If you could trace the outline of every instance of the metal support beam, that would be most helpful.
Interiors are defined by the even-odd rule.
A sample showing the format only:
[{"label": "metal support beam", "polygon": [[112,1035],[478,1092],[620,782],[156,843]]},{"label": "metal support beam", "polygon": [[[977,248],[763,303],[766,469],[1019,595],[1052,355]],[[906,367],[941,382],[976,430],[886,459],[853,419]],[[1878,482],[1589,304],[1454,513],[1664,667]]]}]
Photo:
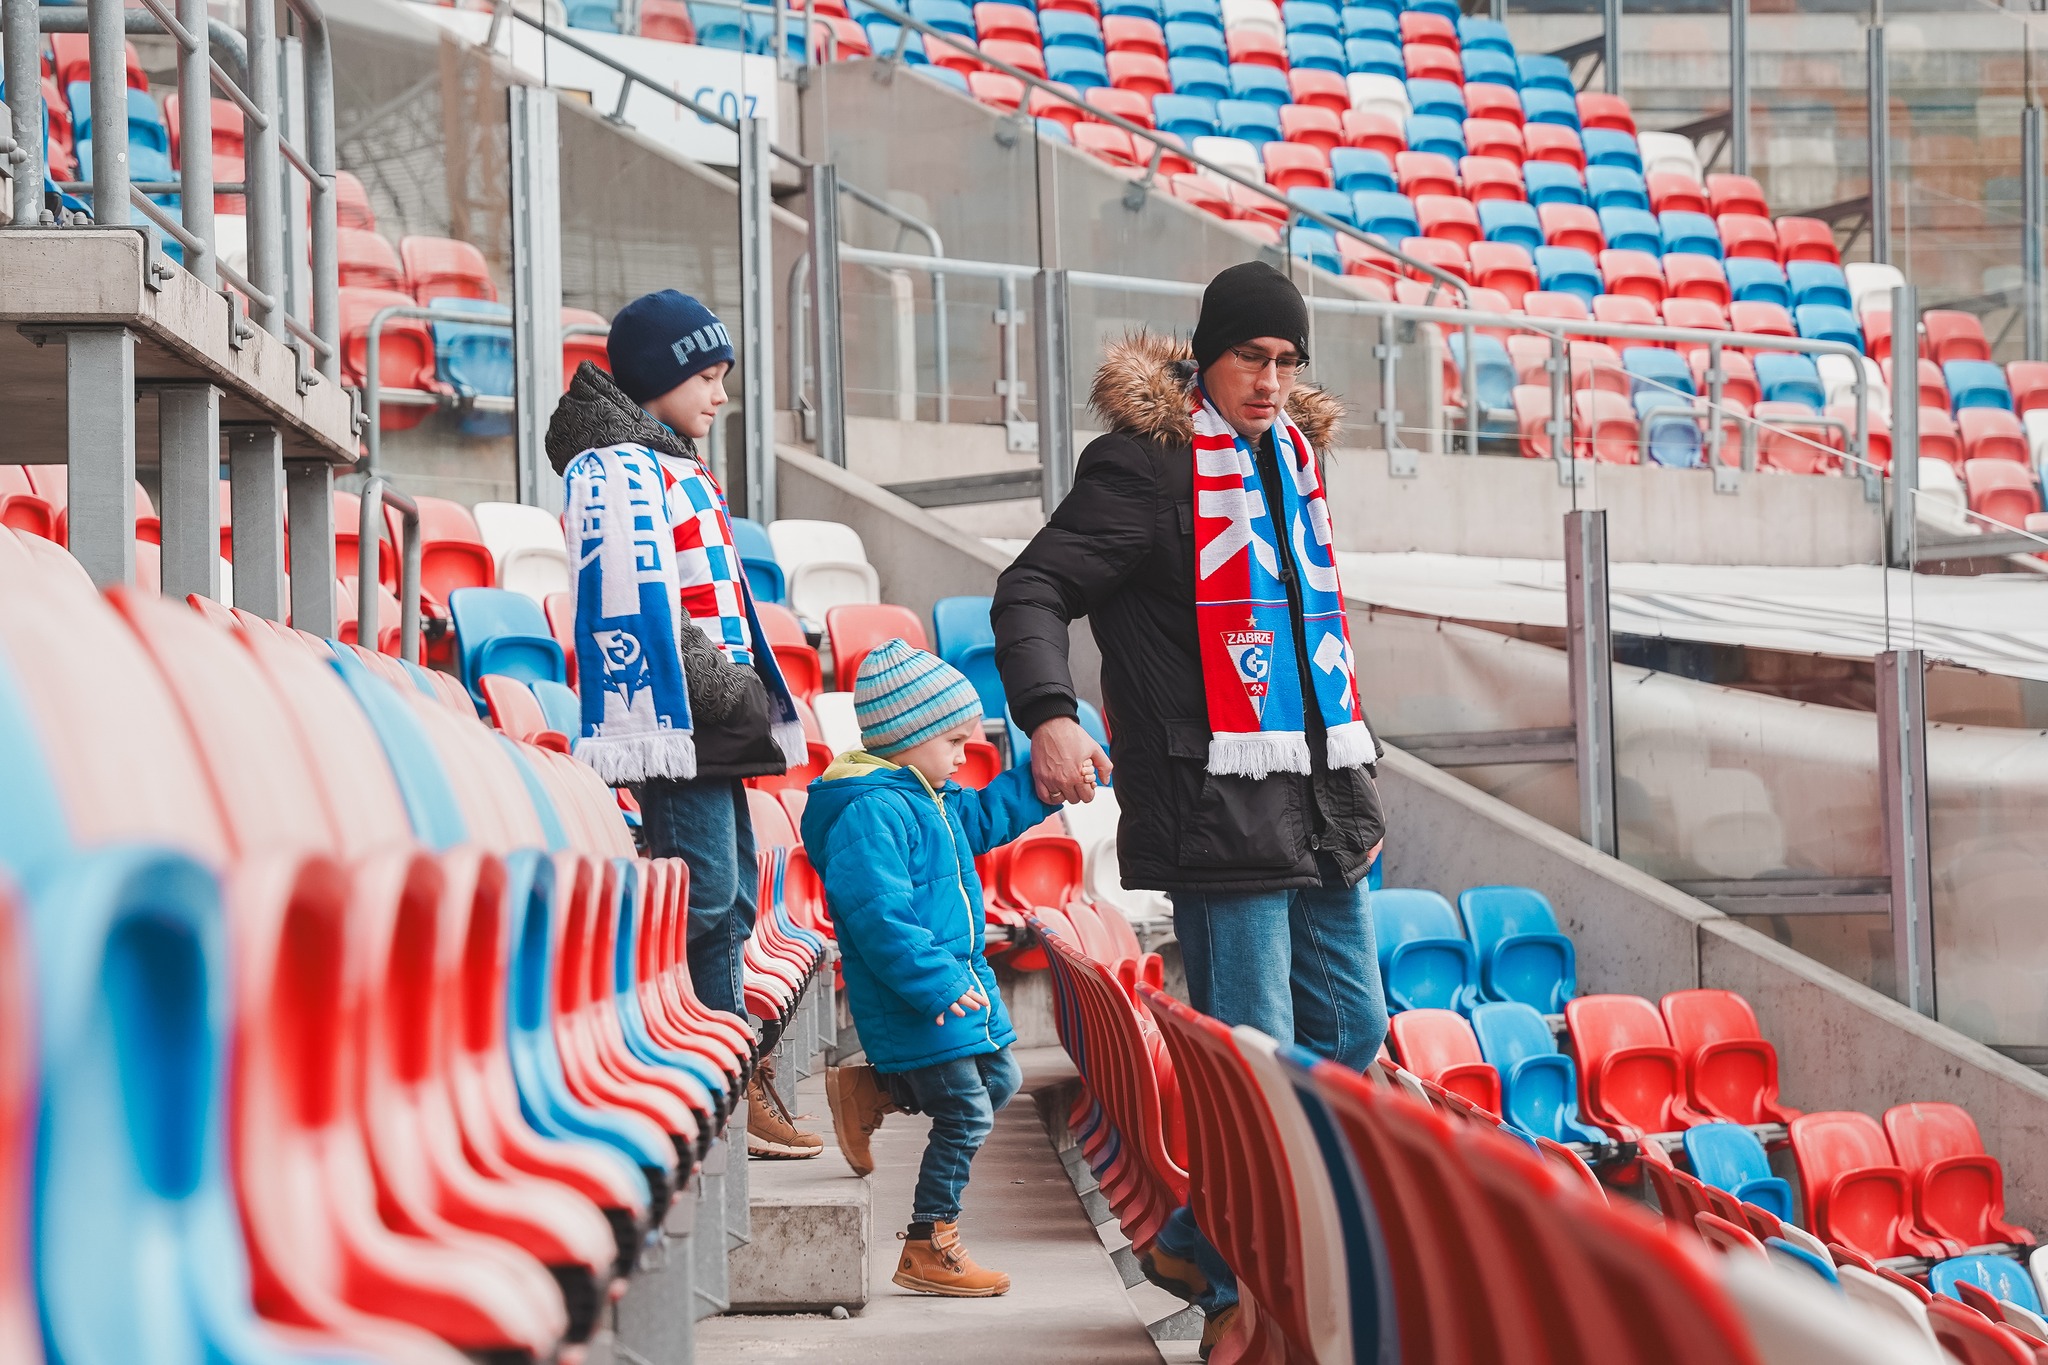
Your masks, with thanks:
[{"label": "metal support beam", "polygon": [[160,487],[159,503],[163,595],[177,601],[195,593],[218,601],[222,597],[219,570],[219,469],[221,457],[220,391],[210,385],[181,385],[158,388]]},{"label": "metal support beam", "polygon": [[4,0],[5,72],[6,88],[14,93],[10,106],[13,139],[23,158],[12,166],[12,225],[18,227],[36,227],[43,207],[43,180],[39,169],[46,161],[40,102],[40,59],[41,43],[36,0]]},{"label": "metal support beam", "polygon": [[1602,61],[1606,93],[1618,95],[1622,93],[1621,69],[1623,0],[1603,0],[1604,19]]},{"label": "metal support beam", "polygon": [[514,84],[508,90],[513,252],[513,309],[516,408],[517,494],[520,502],[558,513],[562,507],[562,481],[554,474],[545,449],[546,431],[562,390],[563,366],[559,148],[557,95],[549,88]]},{"label": "metal support beam", "polygon": [[819,457],[842,468],[847,464],[841,298],[839,192],[836,165],[818,162],[809,168],[809,204],[808,245],[814,283],[809,291],[813,378],[813,400],[817,423],[815,450]]},{"label": "metal support beam", "polygon": [[135,388],[134,335],[125,329],[91,329],[66,332],[68,435],[67,460],[69,548],[100,587],[134,582]]},{"label": "metal support beam", "polygon": [[1881,23],[1869,28],[1867,39],[1867,83],[1869,158],[1870,166],[1869,223],[1871,260],[1880,263],[1890,262],[1891,218],[1891,164],[1889,126],[1889,87],[1885,32]]},{"label": "metal support beam", "polygon": [[1891,387],[1892,460],[1890,470],[1892,497],[1888,562],[1894,567],[1911,568],[1915,535],[1918,474],[1919,395],[1917,383],[1912,377],[1918,374],[1918,313],[1915,286],[1907,285],[1892,290],[1891,356],[1894,375],[1903,377]]},{"label": "metal support beam", "polygon": [[1730,0],[1729,16],[1730,32],[1730,107],[1729,152],[1732,172],[1744,175],[1750,174],[1750,105],[1748,23],[1748,0]]},{"label": "metal support beam", "polygon": [[1891,888],[1890,903],[1896,994],[1910,1008],[1931,1017],[1936,1014],[1932,904],[1930,803],[1925,735],[1925,658],[1920,650],[1891,650],[1876,655],[1877,714],[1886,859]]},{"label": "metal support beam", "polygon": [[335,595],[335,541],[333,519],[333,467],[325,461],[292,460],[286,463],[287,520],[290,547],[289,582],[292,625],[325,639],[338,635]]},{"label": "metal support beam", "polygon": [[1569,675],[1582,836],[1586,843],[1613,856],[1618,853],[1618,821],[1616,811],[1616,762],[1613,720],[1612,648],[1609,605],[1606,512],[1576,509],[1565,516]]},{"label": "metal support beam", "polygon": [[1033,280],[1034,339],[1036,348],[1037,418],[1041,505],[1049,515],[1071,489],[1074,461],[1069,353],[1070,327],[1068,273],[1064,270],[1040,270]]},{"label": "metal support beam", "polygon": [[88,48],[90,60],[93,219],[100,225],[124,225],[131,222],[124,11],[123,0],[88,0]]},{"label": "metal support beam", "polygon": [[2044,209],[2043,110],[2037,105],[2029,105],[2022,112],[2022,158],[2021,177],[2023,206],[2021,244],[2024,289],[2025,355],[2030,360],[2048,359],[2048,309],[2043,306],[2043,225]]},{"label": "metal support beam", "polygon": [[[286,337],[285,282],[286,261],[283,255],[283,196],[279,119],[273,115],[265,124],[248,123],[245,141],[245,187],[247,278],[265,298],[250,298],[251,321],[281,338]],[[250,81],[247,93],[255,107],[276,112],[280,107],[279,59],[275,0],[245,0],[245,37],[247,42]],[[239,565],[235,583],[239,599],[241,584]]]},{"label": "metal support beam", "polygon": [[768,127],[763,119],[740,119],[739,143],[742,322],[739,364],[744,414],[744,490],[747,516],[765,524],[776,517],[774,430],[775,425],[773,356],[774,304],[771,179],[773,163]]},{"label": "metal support beam", "polygon": [[230,483],[234,601],[237,607],[273,621],[285,622],[287,611],[284,583],[284,477],[281,434],[276,427],[261,425],[231,427],[227,441]]}]

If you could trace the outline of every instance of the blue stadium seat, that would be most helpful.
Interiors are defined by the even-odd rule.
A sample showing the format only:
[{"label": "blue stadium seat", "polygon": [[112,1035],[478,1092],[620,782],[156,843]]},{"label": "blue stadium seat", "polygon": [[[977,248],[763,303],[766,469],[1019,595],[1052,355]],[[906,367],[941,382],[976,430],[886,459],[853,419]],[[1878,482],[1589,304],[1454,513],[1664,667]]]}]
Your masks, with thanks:
[{"label": "blue stadium seat", "polygon": [[1109,81],[1104,55],[1084,48],[1070,46],[1048,49],[1043,52],[1049,80],[1067,84],[1078,90],[1109,87]]},{"label": "blue stadium seat", "polygon": [[1548,86],[1537,86],[1525,89],[1521,93],[1526,123],[1546,123],[1570,128],[1576,132],[1581,129],[1575,96]]},{"label": "blue stadium seat", "polygon": [[1640,436],[1649,463],[1664,467],[1697,468],[1703,464],[1703,443],[1698,414],[1692,401],[1663,392],[1637,392],[1632,399]]},{"label": "blue stadium seat", "polygon": [[567,9],[567,27],[611,33],[619,33],[617,6],[609,0],[572,0]]},{"label": "blue stadium seat", "polygon": [[480,705],[482,698],[476,679],[487,673],[502,674],[529,683],[537,678],[566,683],[566,668],[561,646],[554,638],[539,604],[521,594],[494,588],[465,588],[449,593],[448,609],[455,627],[462,680]]},{"label": "blue stadium seat", "polygon": [[1380,236],[1396,246],[1406,238],[1420,235],[1420,228],[1412,203],[1408,197],[1397,192],[1363,191],[1354,195],[1353,220],[1362,231]]},{"label": "blue stadium seat", "polygon": [[1588,205],[1588,194],[1578,170],[1572,166],[1546,161],[1525,162],[1522,168],[1528,202],[1537,206],[1554,203]]},{"label": "blue stadium seat", "polygon": [[1464,937],[1455,912],[1443,896],[1427,890],[1387,889],[1370,898],[1376,942],[1386,1001],[1390,1011],[1418,1008],[1454,1009],[1466,1014],[1479,1002],[1477,960],[1471,943]]},{"label": "blue stadium seat", "polygon": [[1170,58],[1195,58],[1227,66],[1228,53],[1225,39],[1221,31],[1198,23],[1175,21],[1165,25],[1165,36]]},{"label": "blue stadium seat", "polygon": [[1220,0],[1163,0],[1162,11],[1166,23],[1185,22],[1205,25],[1212,28],[1219,34],[1224,32],[1224,24]]},{"label": "blue stadium seat", "polygon": [[1657,219],[1645,209],[1629,207],[1601,207],[1598,212],[1602,233],[1609,249],[1641,251],[1661,257],[1664,247]]},{"label": "blue stadium seat", "polygon": [[1442,118],[1462,124],[1467,112],[1462,88],[1452,82],[1424,79],[1417,79],[1406,82],[1413,116]]},{"label": "blue stadium seat", "polygon": [[1380,41],[1399,46],[1400,34],[1398,19],[1391,11],[1353,6],[1342,10],[1343,38],[1348,39],[1366,39]]},{"label": "blue stadium seat", "polygon": [[1157,23],[1163,23],[1164,16],[1158,0],[1107,0],[1100,8],[1104,17],[1115,15],[1148,18]]},{"label": "blue stadium seat", "polygon": [[1789,310],[1793,302],[1785,274],[1776,262],[1747,257],[1738,257],[1727,260],[1724,266],[1732,298],[1737,301],[1774,303]]},{"label": "blue stadium seat", "polygon": [[1352,215],[1354,206],[1351,194],[1340,189],[1329,189],[1301,186],[1289,190],[1287,194],[1289,201],[1354,226]]},{"label": "blue stadium seat", "polygon": [[1343,43],[1337,38],[1321,32],[1296,31],[1288,33],[1286,40],[1287,55],[1291,67],[1328,70],[1339,75],[1347,74],[1347,61]]},{"label": "blue stadium seat", "polygon": [[[747,48],[747,30],[743,13],[737,10],[706,4],[691,4],[689,10],[698,46],[745,52]],[[874,14],[863,18],[872,18],[889,23],[882,15]],[[921,48],[921,34],[913,34],[914,38]],[[870,46],[874,46],[873,35],[870,31]],[[892,30],[898,26],[888,23]]]},{"label": "blue stadium seat", "polygon": [[1765,401],[1803,403],[1817,411],[1825,405],[1825,394],[1814,361],[1807,355],[1781,352],[1759,352],[1752,357],[1761,396]]},{"label": "blue stadium seat", "polygon": [[[1474,332],[1472,336],[1472,364],[1477,398],[1486,422],[1500,422],[1498,414],[1507,413],[1503,429],[1512,429],[1512,390],[1516,383],[1516,372],[1501,338]],[[1465,333],[1453,331],[1448,340],[1453,359],[1462,374],[1467,364],[1464,348]]]},{"label": "blue stadium seat", "polygon": [[1536,890],[1520,886],[1481,886],[1461,892],[1457,906],[1479,963],[1481,992],[1485,999],[1521,1001],[1545,1013],[1557,1014],[1576,991],[1575,950],[1571,940],[1560,932],[1555,914],[1547,900]]},{"label": "blue stadium seat", "polygon": [[933,28],[969,39],[975,39],[977,35],[971,9],[963,0],[908,0],[908,12],[912,17]]},{"label": "blue stadium seat", "polygon": [[971,90],[964,74],[956,69],[931,65],[926,65],[918,69],[919,74],[928,79],[953,88],[964,95],[971,95]]},{"label": "blue stadium seat", "polygon": [[1537,1009],[1518,1002],[1481,1003],[1471,1011],[1471,1020],[1483,1057],[1499,1072],[1502,1084],[1502,1117],[1523,1131],[1561,1143],[1597,1144],[1605,1141],[1602,1134],[1579,1121],[1577,1072],[1573,1060],[1559,1052],[1549,1025]]},{"label": "blue stadium seat", "polygon": [[[2011,412],[2013,405],[2011,392],[2004,369],[1993,361],[1949,361],[1942,366],[1942,373],[1950,393],[1952,413],[1968,408],[1993,408]],[[1807,311],[1803,308],[1797,311],[1802,315]]]},{"label": "blue stadium seat", "polygon": [[1091,16],[1071,11],[1048,11],[1038,16],[1042,45],[1048,56],[1053,48],[1072,47],[1101,54],[1105,50],[1103,36],[1099,25]]},{"label": "blue stadium seat", "polygon": [[1531,204],[1508,200],[1485,200],[1475,205],[1486,241],[1515,243],[1533,252],[1544,245],[1544,236],[1537,210]]},{"label": "blue stadium seat", "polygon": [[995,641],[990,616],[992,599],[984,596],[958,596],[940,599],[933,606],[934,643],[939,656],[966,676],[980,697],[985,715],[993,717],[1006,713],[1005,692],[995,662]]},{"label": "blue stadium seat", "polygon": [[1604,284],[1596,261],[1590,253],[1579,248],[1540,246],[1532,252],[1543,291],[1575,293],[1590,306],[1593,299],[1604,291]]},{"label": "blue stadium seat", "polygon": [[[1497,52],[1514,59],[1516,52],[1506,26],[1499,21],[1488,18],[1466,15],[1456,20],[1461,49],[1468,53],[1477,50]],[[1518,72],[1516,83],[1520,84]]]},{"label": "blue stadium seat", "polygon": [[1786,276],[1795,304],[1822,304],[1845,308],[1854,308],[1842,267],[1830,262],[1798,260],[1787,263]]},{"label": "blue stadium seat", "polygon": [[1228,68],[1223,64],[1194,58],[1172,58],[1168,62],[1169,74],[1175,93],[1220,101],[1232,97]]},{"label": "blue stadium seat", "polygon": [[1639,146],[1634,136],[1612,128],[1592,128],[1582,132],[1582,142],[1589,168],[1595,165],[1625,167],[1641,174],[1644,170]]},{"label": "blue stadium seat", "polygon": [[1344,35],[1339,8],[1313,0],[1284,0],[1281,8],[1283,24],[1288,33],[1302,32],[1319,34],[1340,40]]},{"label": "blue stadium seat", "polygon": [[1518,90],[1519,73],[1513,56],[1488,48],[1465,48],[1461,57],[1465,79],[1468,84],[1477,83],[1496,84]]},{"label": "blue stadium seat", "polygon": [[1042,138],[1071,145],[1072,141],[1071,132],[1065,123],[1057,119],[1040,116],[1034,120],[1038,135]]},{"label": "blue stadium seat", "polygon": [[1769,1211],[1783,1222],[1794,1218],[1791,1188],[1786,1181],[1772,1176],[1766,1151],[1757,1137],[1745,1127],[1720,1120],[1692,1126],[1684,1132],[1684,1149],[1694,1174],[1706,1184]]},{"label": "blue stadium seat", "polygon": [[1467,154],[1461,120],[1439,116],[1412,115],[1407,121],[1406,133],[1410,150],[1432,152],[1450,157],[1454,162]]},{"label": "blue stadium seat", "polygon": [[2000,1301],[2013,1303],[2036,1314],[2042,1313],[2042,1299],[2026,1268],[2010,1257],[1987,1255],[1952,1257],[1936,1263],[1930,1270],[1927,1285],[1936,1292],[1958,1299],[1957,1283],[1972,1283]]},{"label": "blue stadium seat", "polygon": [[1373,149],[1337,147],[1330,154],[1333,183],[1337,189],[1351,195],[1368,190],[1395,192],[1398,188],[1398,180],[1391,163],[1383,153]]},{"label": "blue stadium seat", "polygon": [[1559,58],[1546,54],[1521,54],[1517,60],[1524,94],[1532,87],[1552,89],[1576,96],[1576,87],[1569,64]]},{"label": "blue stadium seat", "polygon": [[572,739],[579,736],[581,723],[580,700],[576,692],[565,685],[538,678],[528,685],[540,706],[549,728]]},{"label": "blue stadium seat", "polygon": [[1667,253],[1707,255],[1719,261],[1723,256],[1723,247],[1715,220],[1709,215],[1690,211],[1668,210],[1658,215]]},{"label": "blue stadium seat", "polygon": [[[860,22],[876,57],[886,58],[898,51],[899,35],[902,39],[901,60],[907,65],[929,65],[929,59],[925,51],[922,33],[914,30],[905,31],[903,27],[877,14],[864,15]],[[700,43],[703,34],[699,28]]]},{"label": "blue stadium seat", "polygon": [[[510,397],[516,392],[513,334],[510,328],[436,319],[430,324],[435,346],[437,379],[454,387],[458,397],[481,396]],[[460,419],[464,434],[482,437],[510,435],[513,429],[513,414],[470,411]],[[497,315],[511,321],[512,311],[508,304],[469,299],[439,298],[428,305],[433,311]]]},{"label": "blue stadium seat", "polygon": [[[1864,347],[1862,327],[1855,314],[1848,309],[1832,304],[1799,304],[1792,310],[1796,328],[1802,338],[1830,341],[1849,345],[1861,352]],[[1986,404],[2010,409],[2009,396],[2005,396],[2006,401]],[[2004,375],[1994,364],[1991,368],[2002,386]],[[1956,393],[1951,382],[1952,399]]]},{"label": "blue stadium seat", "polygon": [[1621,357],[1624,370],[1631,378],[1631,393],[1638,395],[1648,393],[1679,394],[1689,397],[1696,396],[1696,387],[1688,362],[1673,349],[1617,342],[1623,346]]},{"label": "blue stadium seat", "polygon": [[1436,14],[1454,23],[1460,16],[1460,8],[1457,0],[1403,0],[1403,11]]},{"label": "blue stadium seat", "polygon": [[1406,67],[1400,46],[1393,42],[1375,38],[1354,38],[1347,39],[1345,46],[1347,67],[1350,74],[1382,74],[1405,80]]},{"label": "blue stadium seat", "polygon": [[1190,95],[1173,94],[1153,96],[1153,110],[1156,127],[1161,131],[1175,135],[1190,143],[1197,136],[1217,135],[1217,101]]},{"label": "blue stadium seat", "polygon": [[[169,132],[160,109],[149,92],[125,86],[129,138],[131,155],[139,146],[161,151],[167,159],[170,151]],[[90,84],[82,81],[72,83],[65,94],[72,114],[74,140],[89,141],[93,138]],[[131,180],[144,178],[131,172]]]},{"label": "blue stadium seat", "polygon": [[1294,226],[1288,236],[1290,254],[1328,271],[1341,274],[1343,266],[1335,234],[1320,226],[1311,224]]},{"label": "blue stadium seat", "polygon": [[1588,166],[1585,175],[1586,196],[1595,209],[1628,208],[1649,211],[1650,203],[1643,175],[1629,168],[1609,165]]},{"label": "blue stadium seat", "polygon": [[751,591],[757,600],[779,603],[786,602],[786,577],[776,555],[766,528],[752,519],[737,516],[731,518],[735,544]]},{"label": "blue stadium seat", "polygon": [[1244,63],[1234,63],[1228,68],[1232,98],[1266,103],[1276,109],[1292,102],[1292,92],[1285,74],[1271,67]]},{"label": "blue stadium seat", "polygon": [[1222,136],[1239,138],[1260,149],[1268,142],[1282,139],[1282,132],[1278,107],[1269,103],[1246,99],[1227,99],[1217,102],[1217,123]]}]

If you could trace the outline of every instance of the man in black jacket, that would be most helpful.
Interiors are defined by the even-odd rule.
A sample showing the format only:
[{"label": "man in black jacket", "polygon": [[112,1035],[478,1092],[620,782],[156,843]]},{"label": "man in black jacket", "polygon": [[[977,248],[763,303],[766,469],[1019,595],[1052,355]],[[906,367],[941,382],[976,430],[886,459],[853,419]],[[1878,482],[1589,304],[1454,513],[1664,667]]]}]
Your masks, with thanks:
[{"label": "man in black jacket", "polygon": [[[1072,491],[1000,580],[992,609],[998,661],[1014,720],[1031,736],[1034,774],[1047,801],[1089,800],[1111,763],[1080,726],[1067,651],[1069,622],[1087,615],[1100,648],[1121,815],[1117,844],[1124,885],[1169,893],[1193,1006],[1227,1023],[1247,1025],[1362,1070],[1385,1036],[1386,1018],[1363,878],[1385,828],[1371,766],[1378,753],[1354,701],[1334,715],[1335,667],[1350,699],[1350,647],[1326,618],[1315,622],[1316,649],[1303,622],[1304,595],[1335,587],[1335,565],[1319,477],[1284,456],[1290,422],[1319,458],[1335,435],[1343,412],[1325,393],[1295,382],[1308,357],[1308,309],[1290,280],[1268,266],[1248,263],[1222,272],[1208,287],[1191,345],[1141,332],[1110,348],[1090,398],[1109,430],[1081,454]],[[1212,566],[1232,550],[1257,555],[1277,584],[1266,620],[1287,631],[1222,630]],[[1196,1288],[1184,1262],[1206,1263],[1210,1288],[1199,1296],[1215,1330],[1233,1299],[1184,1214],[1161,1243],[1190,1254],[1158,1260],[1163,1278]],[[1284,692],[1301,719],[1291,758],[1232,759],[1229,746],[1251,738]],[[1287,519],[1281,479],[1314,495]],[[1214,473],[1242,451],[1237,484],[1219,487]],[[1215,717],[1250,717],[1251,735],[1225,734]],[[1256,701],[1210,696],[1212,689],[1240,687]]]}]

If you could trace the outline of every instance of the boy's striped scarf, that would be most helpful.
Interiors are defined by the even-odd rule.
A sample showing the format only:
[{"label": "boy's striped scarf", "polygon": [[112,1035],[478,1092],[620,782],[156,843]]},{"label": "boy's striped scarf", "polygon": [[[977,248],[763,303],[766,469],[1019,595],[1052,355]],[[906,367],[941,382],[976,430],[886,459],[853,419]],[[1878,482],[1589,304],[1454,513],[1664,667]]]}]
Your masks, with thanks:
[{"label": "boy's striped scarf", "polygon": [[[1332,524],[1314,451],[1284,411],[1267,439],[1276,440],[1282,488],[1264,489],[1252,446],[1226,423],[1198,385],[1193,394],[1197,567],[1196,614],[1211,737],[1208,766],[1211,773],[1260,777],[1276,772],[1310,772],[1299,650],[1304,650],[1331,768],[1355,767],[1375,761],[1375,744],[1362,715],[1335,557]],[[1276,532],[1286,535],[1302,604],[1298,632],[1292,614]]]}]

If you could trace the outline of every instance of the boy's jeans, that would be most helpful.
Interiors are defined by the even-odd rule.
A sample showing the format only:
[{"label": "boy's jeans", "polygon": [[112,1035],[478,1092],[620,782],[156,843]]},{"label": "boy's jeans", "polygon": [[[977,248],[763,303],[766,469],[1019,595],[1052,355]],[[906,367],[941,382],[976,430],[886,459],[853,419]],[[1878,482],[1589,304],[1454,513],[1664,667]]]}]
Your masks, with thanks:
[{"label": "boy's jeans", "polygon": [[[1227,1024],[1248,1026],[1361,1071],[1371,1063],[1387,1031],[1387,1018],[1365,883],[1347,889],[1326,867],[1324,887],[1261,893],[1172,893],[1171,900],[1192,1006]],[[1236,1302],[1235,1279],[1183,1207],[1172,1214],[1157,1241],[1168,1253],[1196,1263],[1211,1283],[1200,1304],[1211,1317]]]},{"label": "boy's jeans", "polygon": [[756,922],[758,864],[745,786],[736,778],[695,781],[652,779],[641,785],[639,795],[649,854],[654,857],[679,857],[689,866],[687,952],[691,980],[698,997],[706,1006],[746,1017],[741,956]]},{"label": "boy's jeans", "polygon": [[1009,1101],[1021,1085],[1022,1075],[1007,1046],[1000,1050],[881,1077],[896,1104],[907,1111],[930,1116],[931,1128],[913,1198],[912,1222],[957,1222],[971,1162],[994,1127],[994,1114]]}]

